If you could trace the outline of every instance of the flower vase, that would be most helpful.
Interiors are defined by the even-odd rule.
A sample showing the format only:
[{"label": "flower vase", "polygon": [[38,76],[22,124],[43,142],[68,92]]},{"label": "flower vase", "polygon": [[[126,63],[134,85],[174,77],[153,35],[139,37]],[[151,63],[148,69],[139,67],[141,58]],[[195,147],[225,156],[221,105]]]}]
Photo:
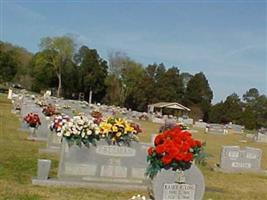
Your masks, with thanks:
[{"label": "flower vase", "polygon": [[177,170],[177,179],[176,183],[180,184],[184,184],[186,181],[185,175],[183,170]]},{"label": "flower vase", "polygon": [[34,127],[29,127],[30,132],[29,130],[30,134],[30,136],[28,137],[32,138],[36,137],[36,129],[38,128]]}]

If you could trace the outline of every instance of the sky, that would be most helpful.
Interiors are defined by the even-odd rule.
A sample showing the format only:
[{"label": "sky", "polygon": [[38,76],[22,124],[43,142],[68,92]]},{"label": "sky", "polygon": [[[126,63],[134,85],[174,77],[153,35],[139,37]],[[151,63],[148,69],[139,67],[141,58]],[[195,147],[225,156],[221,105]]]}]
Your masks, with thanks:
[{"label": "sky", "polygon": [[189,0],[185,1],[161,0],[137,0],[133,1],[125,0],[93,1],[41,0],[37,1],[31,0],[18,1],[6,0],[0,0],[0,39],[23,47],[35,54],[39,49],[40,38],[48,36],[60,36],[69,34],[75,37],[78,45],[86,45],[97,50],[102,58],[107,59],[108,52],[117,51],[125,52],[129,57],[145,66],[154,63],[164,63],[166,67],[177,66],[181,72],[188,72],[194,74],[202,71],[207,78],[214,95],[213,103],[223,100],[229,95],[235,92],[241,97],[250,88],[256,87],[261,94],[267,94],[267,1],[261,0],[250,1],[246,0],[195,1]]}]

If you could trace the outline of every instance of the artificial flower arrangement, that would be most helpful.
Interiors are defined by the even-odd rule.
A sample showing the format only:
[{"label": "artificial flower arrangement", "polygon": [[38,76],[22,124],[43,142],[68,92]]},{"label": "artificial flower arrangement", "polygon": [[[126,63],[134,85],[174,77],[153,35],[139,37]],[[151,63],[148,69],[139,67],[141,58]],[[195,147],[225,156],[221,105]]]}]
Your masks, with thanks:
[{"label": "artificial flower arrangement", "polygon": [[45,105],[42,111],[43,114],[48,117],[52,116],[56,114],[56,110],[55,107],[50,104],[46,106]]},{"label": "artificial flower arrangement", "polygon": [[142,120],[147,121],[149,119],[147,114],[145,113],[143,113],[140,117],[139,115],[139,120]]},{"label": "artificial flower arrangement", "polygon": [[29,113],[24,117],[24,121],[29,125],[27,126],[34,128],[38,128],[39,125],[41,125],[41,122],[39,117],[37,113],[31,113],[33,112]]},{"label": "artificial flower arrangement", "polygon": [[98,111],[93,111],[90,113],[93,118],[102,118],[102,113]]},{"label": "artificial flower arrangement", "polygon": [[204,145],[199,141],[192,138],[191,134],[187,131],[182,131],[179,126],[177,126],[169,130],[166,130],[162,133],[157,136],[154,141],[154,147],[150,147],[148,150],[147,160],[149,164],[146,170],[146,175],[152,179],[163,168],[167,170],[169,169],[182,171],[186,170],[190,168],[194,160],[199,158],[203,157],[204,151],[203,147]]},{"label": "artificial flower arrangement", "polygon": [[180,126],[181,130],[188,130],[188,126],[187,128],[186,124],[182,123],[177,124]]},{"label": "artificial flower arrangement", "polygon": [[94,111],[90,113],[91,115],[94,119],[94,123],[98,124],[99,125],[102,121],[102,113],[98,111]]},{"label": "artificial flower arrangement", "polygon": [[70,117],[67,115],[59,115],[55,116],[49,127],[51,131],[53,131],[58,134],[60,135],[61,133],[60,134],[63,125],[69,121],[70,121]]},{"label": "artificial flower arrangement", "polygon": [[136,135],[139,135],[137,134],[142,133],[142,130],[139,124],[132,122],[131,121],[130,126],[133,127],[134,131],[133,133]]},{"label": "artificial flower arrangement", "polygon": [[79,116],[75,116],[68,121],[62,125],[61,130],[56,134],[61,137],[62,135],[66,140],[67,142],[70,146],[74,144],[78,145],[80,148],[83,143],[86,147],[89,147],[91,143],[92,145],[96,145],[96,141],[99,140],[99,130],[98,125],[95,124],[92,119],[87,118],[86,116],[81,115]]},{"label": "artificial flower arrangement", "polygon": [[131,125],[131,124],[127,122],[127,121],[120,118],[113,117],[109,117],[109,118],[101,122],[99,126],[101,136],[107,140],[108,144],[112,144],[114,145],[116,144],[120,146],[121,145],[125,145],[130,146],[130,143],[133,141],[138,141],[137,132]]},{"label": "artificial flower arrangement", "polygon": [[159,128],[159,132],[161,133],[167,130],[174,128],[174,127],[179,126],[181,130],[186,130],[189,128],[184,124],[180,123],[176,124],[178,123],[170,123],[166,124],[166,123]]},{"label": "artificial flower arrangement", "polygon": [[42,107],[46,105],[46,102],[45,101],[40,99],[36,99],[35,102],[35,104],[40,105],[38,106]]}]

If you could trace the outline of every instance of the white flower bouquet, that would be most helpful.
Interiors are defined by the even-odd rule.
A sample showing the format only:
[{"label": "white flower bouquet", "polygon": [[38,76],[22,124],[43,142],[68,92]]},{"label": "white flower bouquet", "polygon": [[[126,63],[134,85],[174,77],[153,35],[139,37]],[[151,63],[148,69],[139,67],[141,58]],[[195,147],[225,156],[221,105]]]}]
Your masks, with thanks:
[{"label": "white flower bouquet", "polygon": [[69,120],[69,121],[62,125],[60,132],[57,133],[58,136],[62,136],[65,138],[69,145],[77,144],[80,148],[83,143],[86,147],[90,147],[90,144],[96,145],[96,141],[100,139],[99,134],[99,128],[97,124],[95,124],[93,120],[88,118],[86,116],[80,115],[82,116],[75,116]]}]

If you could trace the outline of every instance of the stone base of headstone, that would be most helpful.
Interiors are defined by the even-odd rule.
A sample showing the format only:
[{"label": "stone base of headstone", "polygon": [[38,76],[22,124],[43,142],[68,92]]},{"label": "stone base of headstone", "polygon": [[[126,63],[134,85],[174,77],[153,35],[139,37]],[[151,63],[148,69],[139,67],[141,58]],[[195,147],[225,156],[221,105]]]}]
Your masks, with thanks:
[{"label": "stone base of headstone", "polygon": [[66,179],[67,180],[61,179],[55,179],[55,178],[44,180],[37,179],[35,176],[33,179],[32,177],[32,183],[33,185],[48,186],[54,186],[69,187],[73,188],[74,187],[78,188],[82,187],[89,188],[87,187],[94,188],[103,189],[113,191],[126,191],[141,190],[146,191],[148,187],[142,184],[136,184],[118,183],[114,183],[91,181],[90,182],[86,181],[81,181]]},{"label": "stone base of headstone", "polygon": [[45,148],[41,148],[39,149],[39,153],[49,153],[47,154],[51,153],[56,154],[60,154],[60,148],[58,147],[48,147],[50,148],[47,147]]},{"label": "stone base of headstone", "polygon": [[27,140],[32,141],[45,141],[43,142],[47,141],[47,138],[42,138],[30,136],[29,137],[28,135]]},{"label": "stone base of headstone", "polygon": [[[191,200],[201,200],[203,197],[205,191],[205,187],[204,178],[200,170],[193,164],[190,169],[183,171],[183,176],[178,179],[178,172],[170,170],[161,170],[152,181],[149,189],[150,195],[154,200],[182,200],[186,199]],[[177,182],[180,180],[182,182]]]}]

